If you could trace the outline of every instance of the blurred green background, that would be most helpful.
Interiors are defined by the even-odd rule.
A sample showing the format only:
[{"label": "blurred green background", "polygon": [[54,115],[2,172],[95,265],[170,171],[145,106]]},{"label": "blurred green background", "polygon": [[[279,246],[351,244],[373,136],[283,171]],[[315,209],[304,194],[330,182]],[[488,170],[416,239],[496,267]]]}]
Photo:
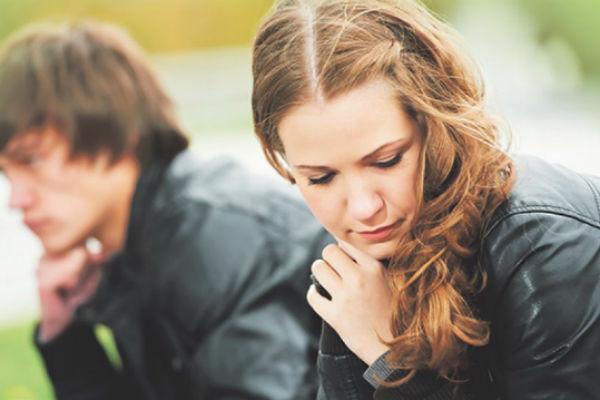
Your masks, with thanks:
[{"label": "blurred green background", "polygon": [[[0,0],[0,40],[25,24],[35,21],[60,21],[90,18],[110,21],[124,26],[149,53],[161,77],[174,97],[185,126],[196,135],[193,140],[205,141],[208,148],[213,138],[242,133],[251,136],[249,48],[255,30],[261,18],[272,4],[270,0]],[[495,11],[486,12],[486,5],[510,7],[512,18],[504,27],[507,42],[501,56],[506,63],[510,57],[520,57],[528,51],[513,52],[511,48],[518,46],[513,32],[527,32],[537,48],[550,57],[547,63],[552,71],[551,81],[569,80],[568,96],[597,99],[600,85],[600,0],[428,0],[427,4],[445,18],[457,23],[459,31],[466,14],[471,22],[464,26],[492,24]],[[0,399],[47,399],[52,397],[43,369],[32,345],[31,333],[35,312],[28,311],[21,316],[0,319]],[[493,56],[497,42],[482,40],[478,47]],[[14,307],[16,303],[0,302],[0,314]],[[597,129],[587,138],[596,138]],[[564,143],[557,143],[557,149],[562,150]],[[27,287],[33,293],[31,281]],[[526,109],[529,116],[536,113]],[[520,60],[526,66],[529,60]],[[514,108],[523,108],[521,102]],[[556,114],[548,110],[545,115]],[[545,138],[545,144],[553,143]]]},{"label": "blurred green background", "polygon": [[[260,19],[272,4],[272,0],[64,0],[0,0],[0,39],[24,24],[37,20],[71,20],[79,18],[93,18],[107,20],[126,26],[136,39],[150,52],[167,52],[216,47],[249,45],[254,31]],[[565,40],[578,55],[584,75],[590,79],[600,79],[600,54],[599,47],[600,27],[600,0],[500,0],[505,3],[513,3],[523,12],[532,15],[539,40],[543,42],[559,37]],[[459,4],[470,0],[424,0],[426,4],[441,14],[451,19]],[[478,3],[497,2],[499,0],[474,0]]]}]

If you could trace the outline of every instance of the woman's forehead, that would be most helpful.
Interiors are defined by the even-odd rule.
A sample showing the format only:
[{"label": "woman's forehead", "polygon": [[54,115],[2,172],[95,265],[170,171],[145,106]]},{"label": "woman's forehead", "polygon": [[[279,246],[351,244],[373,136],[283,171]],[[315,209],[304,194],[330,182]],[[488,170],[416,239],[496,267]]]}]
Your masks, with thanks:
[{"label": "woman's forehead", "polygon": [[328,101],[313,101],[302,105],[290,111],[281,121],[278,131],[289,161],[294,163],[294,159],[311,160],[316,161],[326,155],[344,152],[360,159],[388,143],[411,139],[414,134],[414,123],[396,99],[395,93],[389,85],[376,82],[363,86]]}]

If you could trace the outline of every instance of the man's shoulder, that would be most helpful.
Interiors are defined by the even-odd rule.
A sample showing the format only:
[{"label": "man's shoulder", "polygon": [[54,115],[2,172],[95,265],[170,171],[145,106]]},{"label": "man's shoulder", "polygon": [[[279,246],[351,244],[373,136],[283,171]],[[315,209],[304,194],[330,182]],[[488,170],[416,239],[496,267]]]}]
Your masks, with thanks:
[{"label": "man's shoulder", "polygon": [[190,152],[186,152],[175,159],[166,170],[164,177],[154,200],[154,210],[179,208],[193,210],[201,209],[205,212],[213,212],[259,219],[265,223],[275,225],[288,222],[290,218],[306,218],[310,213],[298,193],[288,184],[278,177],[258,174],[248,170],[230,158],[221,158],[209,160],[203,160]]},{"label": "man's shoulder", "polygon": [[147,254],[160,251],[163,255],[170,252],[188,253],[194,249],[205,249],[197,257],[206,257],[209,253],[211,259],[222,257],[228,258],[233,254],[243,258],[251,253],[273,252],[290,254],[298,249],[318,247],[327,234],[313,217],[299,195],[282,180],[253,173],[228,158],[205,161],[190,153],[184,153],[175,159],[164,171],[160,183],[148,197],[151,203],[144,218],[137,218],[132,229]]},{"label": "man's shoulder", "polygon": [[[135,251],[146,272],[147,286],[145,290],[153,293],[153,301],[165,312],[188,318],[189,305],[193,305],[193,315],[202,315],[208,325],[218,320],[237,304],[268,294],[277,285],[285,286],[301,299],[308,285],[308,273],[311,263],[319,254],[327,238],[326,233],[312,217],[300,198],[290,191],[284,183],[249,172],[236,163],[229,160],[203,161],[187,156],[175,160],[166,170],[152,200],[152,210],[137,229],[144,227],[139,240],[134,241]],[[195,325],[193,318],[183,324]]]}]

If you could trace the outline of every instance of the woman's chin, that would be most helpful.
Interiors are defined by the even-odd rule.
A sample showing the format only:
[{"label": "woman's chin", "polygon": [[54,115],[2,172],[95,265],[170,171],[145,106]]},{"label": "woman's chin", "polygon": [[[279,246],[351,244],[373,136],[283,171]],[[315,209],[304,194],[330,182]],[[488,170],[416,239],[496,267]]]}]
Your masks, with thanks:
[{"label": "woman's chin", "polygon": [[355,246],[371,257],[377,260],[382,261],[390,259],[393,256],[396,245],[390,241],[387,242],[375,243],[364,243],[356,244]]}]

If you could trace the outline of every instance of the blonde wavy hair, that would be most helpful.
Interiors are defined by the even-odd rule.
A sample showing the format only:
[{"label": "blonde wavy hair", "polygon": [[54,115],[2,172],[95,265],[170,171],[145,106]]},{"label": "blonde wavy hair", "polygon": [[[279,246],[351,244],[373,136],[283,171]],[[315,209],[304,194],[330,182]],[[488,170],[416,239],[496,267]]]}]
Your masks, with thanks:
[{"label": "blonde wavy hair", "polygon": [[328,0],[318,1],[284,0],[278,2],[260,26],[253,48],[253,94],[252,99],[254,127],[267,159],[280,174],[294,182],[284,162],[285,154],[277,129],[282,118],[291,110],[316,98],[332,99],[374,79],[383,78],[396,89],[401,106],[419,125],[423,143],[419,166],[418,213],[407,240],[399,244],[391,261],[388,275],[394,296],[390,361],[395,367],[409,372],[396,385],[409,381],[418,369],[436,370],[440,376],[451,379],[467,364],[466,351],[469,346],[483,346],[488,342],[490,330],[488,323],[479,317],[472,300],[485,286],[486,277],[476,258],[486,224],[497,207],[506,200],[514,181],[511,160],[501,145],[501,130],[486,110],[483,82],[477,69],[461,48],[459,36],[452,29],[417,2],[409,0]]}]

